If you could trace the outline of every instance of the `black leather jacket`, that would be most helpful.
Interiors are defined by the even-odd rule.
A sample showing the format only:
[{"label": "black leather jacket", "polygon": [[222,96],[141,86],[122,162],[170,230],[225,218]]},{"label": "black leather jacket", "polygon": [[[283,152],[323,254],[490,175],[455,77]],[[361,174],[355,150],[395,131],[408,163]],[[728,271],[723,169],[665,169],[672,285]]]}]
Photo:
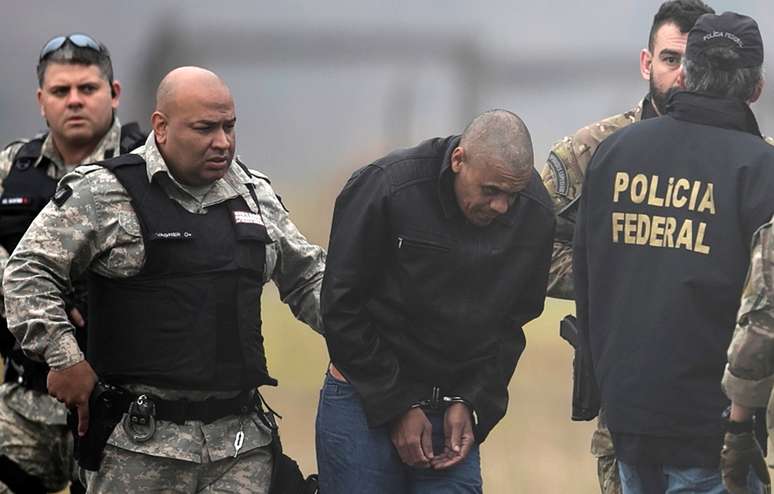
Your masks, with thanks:
[{"label": "black leather jacket", "polygon": [[462,397],[473,405],[479,420],[476,435],[479,443],[505,414],[508,398],[507,387],[526,341],[521,326],[542,313],[555,221],[551,203],[537,172],[509,211],[484,228],[467,223],[454,198],[450,154],[460,141],[458,136],[428,140],[411,149],[399,150],[354,173],[336,201],[321,301],[328,347],[333,361],[359,393],[371,426],[383,425],[407,410],[413,404],[429,398],[434,387],[440,388],[441,395]]}]

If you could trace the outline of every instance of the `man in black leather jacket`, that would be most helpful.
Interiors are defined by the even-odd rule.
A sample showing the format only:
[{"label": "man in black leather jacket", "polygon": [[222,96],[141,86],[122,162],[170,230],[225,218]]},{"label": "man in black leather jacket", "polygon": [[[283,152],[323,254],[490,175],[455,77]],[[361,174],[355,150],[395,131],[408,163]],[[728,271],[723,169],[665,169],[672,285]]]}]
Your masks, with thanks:
[{"label": "man in black leather jacket", "polygon": [[465,492],[482,492],[478,446],[505,413],[508,399],[507,387],[526,341],[521,326],[542,313],[554,224],[551,202],[533,165],[533,154],[528,129],[516,115],[500,109],[477,116],[461,136],[430,139],[413,148],[399,150],[355,172],[336,201],[321,301],[327,342],[332,362],[318,409],[317,448],[322,492],[432,492],[453,485]]}]

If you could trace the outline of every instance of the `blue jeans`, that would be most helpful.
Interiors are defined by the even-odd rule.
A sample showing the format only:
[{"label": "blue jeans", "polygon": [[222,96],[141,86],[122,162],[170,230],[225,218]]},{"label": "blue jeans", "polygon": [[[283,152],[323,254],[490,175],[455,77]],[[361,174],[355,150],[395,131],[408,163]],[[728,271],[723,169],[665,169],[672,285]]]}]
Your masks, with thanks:
[{"label": "blue jeans", "polygon": [[[619,460],[619,471],[623,494],[723,494],[727,492],[723,485],[719,469],[715,469],[696,467],[680,467],[664,465],[648,467],[651,475],[642,475],[636,466],[627,464]],[[748,476],[748,487],[750,494],[760,494],[764,493],[762,484],[751,470]],[[660,486],[647,485],[659,482]]]},{"label": "blue jeans", "polygon": [[[474,445],[469,454],[461,463],[444,470],[414,468],[402,463],[390,439],[390,429],[388,425],[369,429],[360,398],[350,384],[338,381],[327,374],[320,395],[316,424],[316,445],[320,487],[320,494],[482,494],[482,484],[478,444]],[[436,455],[443,450],[443,414],[430,414],[429,418],[433,428],[433,444]]]}]

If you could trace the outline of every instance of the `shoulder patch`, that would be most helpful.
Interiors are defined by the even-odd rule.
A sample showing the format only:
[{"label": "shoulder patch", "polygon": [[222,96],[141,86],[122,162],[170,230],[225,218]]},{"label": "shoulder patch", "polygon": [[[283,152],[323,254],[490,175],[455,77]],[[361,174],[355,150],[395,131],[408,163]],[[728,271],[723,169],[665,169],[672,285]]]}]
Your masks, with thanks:
[{"label": "shoulder patch", "polygon": [[52,198],[52,201],[60,208],[72,196],[73,190],[68,185],[64,184],[59,187],[56,192]]},{"label": "shoulder patch", "polygon": [[553,176],[556,187],[556,193],[567,196],[569,191],[569,178],[567,168],[561,159],[551,150],[547,160],[547,164]]}]

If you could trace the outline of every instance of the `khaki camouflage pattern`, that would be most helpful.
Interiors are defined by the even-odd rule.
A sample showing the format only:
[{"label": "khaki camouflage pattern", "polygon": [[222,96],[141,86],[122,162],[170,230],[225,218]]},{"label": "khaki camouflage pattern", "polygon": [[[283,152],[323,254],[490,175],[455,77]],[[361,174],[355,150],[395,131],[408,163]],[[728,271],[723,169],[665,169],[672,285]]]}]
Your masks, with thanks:
[{"label": "khaki camouflage pattern", "polygon": [[722,381],[723,388],[728,397],[736,403],[751,408],[767,407],[767,421],[769,429],[770,448],[772,447],[774,416],[774,400],[772,400],[772,389],[774,382],[774,219],[757,230],[753,240],[751,254],[751,261],[737,319],[737,323],[728,352],[728,361]]},{"label": "khaki camouflage pattern", "polygon": [[575,219],[575,214],[563,214],[564,210],[580,197],[583,180],[587,167],[594,153],[601,142],[612,133],[641,119],[643,102],[624,113],[609,117],[580,129],[574,135],[565,137],[555,144],[550,151],[546,164],[541,173],[542,180],[553,202],[555,211],[558,216],[547,293],[551,297],[573,300],[574,296],[572,276],[572,241]]},{"label": "khaki camouflage pattern", "polygon": [[[41,478],[47,487],[54,491],[62,489],[69,480],[72,461],[72,438],[66,427],[66,407],[46,394],[30,390],[14,383],[0,384],[0,452],[10,457],[28,473]],[[53,138],[48,134],[42,145],[40,157],[33,166],[45,166],[47,175],[54,179],[60,179],[78,165],[65,165],[53,142]],[[88,163],[104,159],[108,149],[119,149],[121,125],[116,117],[111,127],[95,148],[81,163]],[[0,195],[3,191],[3,182],[10,172],[14,157],[26,141],[17,141],[0,152]],[[9,253],[0,245],[0,283]],[[3,292],[0,286],[0,315],[4,316]]]},{"label": "khaki camouflage pattern", "polygon": [[598,467],[598,476],[600,487],[602,494],[622,494],[622,488],[619,475],[617,458],[613,455],[608,456],[603,456],[598,458],[597,469]]},{"label": "khaki camouflage pattern", "polygon": [[[9,327],[27,353],[41,357],[54,369],[66,368],[83,360],[61,300],[62,287],[67,286],[70,275],[78,277],[88,270],[110,278],[129,277],[138,273],[144,263],[144,246],[138,219],[130,203],[130,197],[112,173],[98,165],[86,165],[65,176],[60,185],[70,187],[73,194],[59,207],[52,203],[47,205],[33,223],[8,262],[4,284]],[[167,174],[173,180],[161,182],[169,197],[191,213],[205,214],[209,207],[241,195],[254,213],[258,211],[273,243],[266,245],[266,264],[263,278],[255,283],[275,282],[284,301],[298,318],[318,331],[322,328],[319,306],[320,287],[324,268],[325,253],[320,247],[310,244],[295,227],[264,176],[256,172],[246,173],[234,162],[225,177],[208,187],[190,188],[175,182],[162,158],[151,132],[145,145],[134,151],[146,160],[149,181],[157,172]],[[241,429],[246,434],[239,456],[270,444],[271,435],[254,416],[230,416],[207,425],[192,420],[181,426],[159,420],[153,439],[141,444],[132,441],[121,426],[117,426],[107,443],[122,451],[197,464],[209,464],[233,456],[236,433]],[[230,393],[179,391],[131,385],[131,391],[149,393],[164,399],[203,400],[210,397],[223,398],[235,395]],[[254,204],[246,183],[254,183],[259,205]]]},{"label": "khaki camouflage pattern", "polygon": [[269,482],[272,466],[272,455],[269,447],[254,449],[248,453],[240,454],[238,459],[228,458],[202,465],[181,462],[166,458],[157,458],[107,446],[104,451],[101,469],[97,472],[81,471],[81,477],[88,486],[89,493],[173,492],[251,493],[256,494],[267,494],[269,490]]}]

